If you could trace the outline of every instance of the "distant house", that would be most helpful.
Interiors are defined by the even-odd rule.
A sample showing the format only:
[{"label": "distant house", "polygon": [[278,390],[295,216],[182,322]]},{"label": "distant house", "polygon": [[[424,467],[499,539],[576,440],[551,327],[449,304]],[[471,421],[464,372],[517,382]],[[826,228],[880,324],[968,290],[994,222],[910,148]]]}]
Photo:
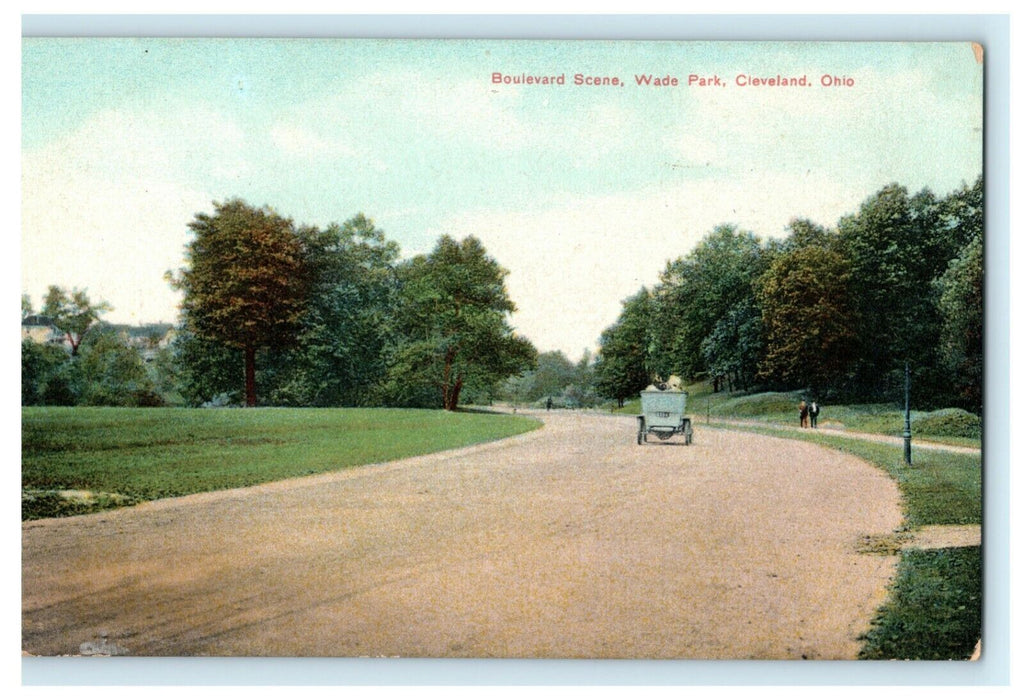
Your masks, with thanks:
[{"label": "distant house", "polygon": [[171,324],[157,323],[139,326],[111,325],[109,327],[117,329],[122,340],[127,346],[135,348],[146,362],[151,362],[158,356],[159,351],[170,346],[176,334],[175,330]]},{"label": "distant house", "polygon": [[158,343],[158,347],[162,349],[170,347],[176,338],[177,336],[177,329],[173,328],[168,329]]},{"label": "distant house", "polygon": [[32,315],[22,319],[22,340],[30,340],[39,344],[66,345],[66,335],[54,326],[50,317],[39,315]]}]

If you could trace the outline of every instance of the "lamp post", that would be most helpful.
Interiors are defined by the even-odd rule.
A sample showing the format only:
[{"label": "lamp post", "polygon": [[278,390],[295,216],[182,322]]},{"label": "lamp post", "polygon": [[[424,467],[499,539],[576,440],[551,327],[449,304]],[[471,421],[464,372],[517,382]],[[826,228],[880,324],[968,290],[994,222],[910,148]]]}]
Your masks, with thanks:
[{"label": "lamp post", "polygon": [[903,434],[904,442],[904,460],[907,465],[912,465],[911,444],[911,433],[910,410],[909,400],[910,396],[910,383],[909,362],[905,362],[905,421]]}]

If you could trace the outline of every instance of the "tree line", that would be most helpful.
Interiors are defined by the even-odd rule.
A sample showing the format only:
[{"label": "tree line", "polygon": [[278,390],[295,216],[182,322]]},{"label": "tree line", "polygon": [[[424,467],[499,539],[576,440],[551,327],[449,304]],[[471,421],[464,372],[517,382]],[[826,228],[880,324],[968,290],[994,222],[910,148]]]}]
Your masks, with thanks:
[{"label": "tree line", "polygon": [[[890,402],[902,396],[904,367],[910,366],[915,403],[923,407],[959,406],[980,414],[982,401],[983,303],[983,180],[939,198],[926,189],[913,195],[896,183],[883,188],[830,229],[805,219],[792,220],[784,240],[764,239],[729,224],[716,227],[688,254],[667,263],[656,284],[625,299],[618,320],[601,334],[598,354],[573,363],[560,352],[540,353],[508,325],[515,307],[504,286],[507,273],[472,235],[461,241],[443,235],[429,253],[402,260],[399,247],[362,214],[324,228],[299,225],[270,209],[232,199],[194,217],[184,267],[166,276],[183,295],[180,320],[170,347],[125,342],[125,331],[99,321],[110,305],[90,302],[84,291],[50,288],[41,311],[65,336],[64,348],[24,341],[22,352],[23,404],[198,405],[369,406],[381,405],[454,409],[467,402],[553,403],[556,407],[585,407],[634,397],[656,377],[708,381],[715,390],[799,390],[831,402]],[[23,296],[23,318],[34,313]]]},{"label": "tree line", "polygon": [[923,406],[958,406],[980,413],[982,404],[983,314],[983,179],[940,198],[926,189],[911,196],[905,187],[891,183],[865,200],[857,212],[843,217],[833,229],[801,218],[790,222],[785,240],[765,240],[729,224],[716,227],[689,254],[668,263],[653,288],[643,288],[624,301],[618,321],[602,333],[595,371],[598,392],[621,401],[636,395],[655,376],[677,375],[690,380],[707,379],[716,390],[802,390],[821,400],[852,402],[888,402],[902,396],[905,366],[910,366],[915,402]]},{"label": "tree line", "polygon": [[76,343],[70,356],[59,348],[23,343],[23,403],[147,405],[172,394],[188,405],[371,406],[435,407],[453,410],[466,401],[490,401],[506,378],[534,367],[537,351],[511,328],[508,317],[515,309],[504,284],[507,273],[472,235],[460,241],[443,235],[430,253],[400,261],[400,248],[362,214],[325,228],[297,224],[267,207],[254,207],[239,199],[214,204],[212,213],[198,213],[188,226],[193,236],[186,248],[186,266],[166,274],[167,281],[184,295],[175,343],[147,371],[137,350],[121,342],[123,378],[135,377],[114,392],[96,393],[94,377],[83,375],[83,367],[100,355],[93,345],[104,344],[106,356],[118,340],[96,322],[109,305],[91,304],[83,292],[52,289],[70,300],[65,310],[49,304],[41,311],[61,329],[73,327]]}]

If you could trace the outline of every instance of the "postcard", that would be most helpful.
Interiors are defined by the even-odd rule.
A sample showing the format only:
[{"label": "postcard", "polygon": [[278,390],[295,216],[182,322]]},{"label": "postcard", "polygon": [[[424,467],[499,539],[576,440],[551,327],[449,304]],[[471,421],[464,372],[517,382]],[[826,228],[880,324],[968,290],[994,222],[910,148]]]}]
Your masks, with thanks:
[{"label": "postcard", "polygon": [[321,39],[25,38],[22,49],[22,649],[26,656],[426,658],[430,659],[971,660],[982,655],[983,165],[985,48],[971,42]]}]

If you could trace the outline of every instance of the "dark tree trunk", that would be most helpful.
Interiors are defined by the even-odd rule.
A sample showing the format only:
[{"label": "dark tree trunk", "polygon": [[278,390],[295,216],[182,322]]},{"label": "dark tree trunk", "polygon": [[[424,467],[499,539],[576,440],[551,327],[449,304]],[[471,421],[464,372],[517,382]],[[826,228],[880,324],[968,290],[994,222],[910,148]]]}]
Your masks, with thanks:
[{"label": "dark tree trunk", "polygon": [[450,405],[445,407],[449,410],[455,411],[458,405],[459,397],[463,384],[463,380],[461,374],[457,379],[450,395]]},{"label": "dark tree trunk", "polygon": [[442,387],[442,402],[444,410],[455,410],[458,400],[458,394],[461,388],[462,381],[461,374],[457,379],[455,385],[451,384],[453,363],[458,351],[453,347],[446,352],[443,374]]},{"label": "dark tree trunk", "polygon": [[255,347],[250,344],[245,346],[245,381],[246,407],[256,407],[255,362]]}]

